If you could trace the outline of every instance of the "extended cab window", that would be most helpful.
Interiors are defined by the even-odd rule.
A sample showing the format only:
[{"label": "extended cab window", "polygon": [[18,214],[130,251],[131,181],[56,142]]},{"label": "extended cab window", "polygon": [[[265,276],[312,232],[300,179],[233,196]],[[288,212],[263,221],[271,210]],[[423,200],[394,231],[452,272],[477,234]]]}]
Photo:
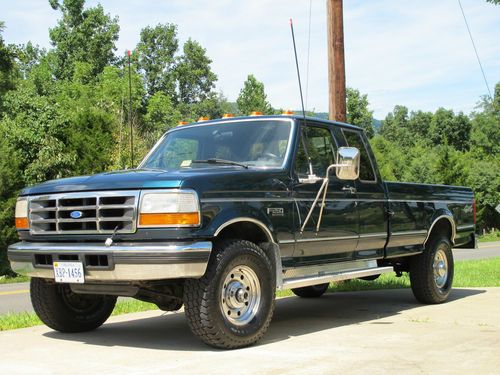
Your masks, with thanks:
[{"label": "extended cab window", "polygon": [[348,146],[358,148],[360,152],[360,174],[359,178],[363,181],[376,181],[375,175],[371,161],[367,150],[365,145],[359,132],[343,130],[344,137]]},{"label": "extended cab window", "polygon": [[309,173],[309,164],[307,158],[307,154],[308,154],[311,160],[313,171],[317,176],[324,177],[328,166],[335,163],[335,154],[336,150],[333,138],[329,130],[325,128],[315,127],[302,127],[303,138],[307,145],[307,153],[305,152],[302,140],[300,141],[295,165],[295,170],[298,176],[305,179]]}]

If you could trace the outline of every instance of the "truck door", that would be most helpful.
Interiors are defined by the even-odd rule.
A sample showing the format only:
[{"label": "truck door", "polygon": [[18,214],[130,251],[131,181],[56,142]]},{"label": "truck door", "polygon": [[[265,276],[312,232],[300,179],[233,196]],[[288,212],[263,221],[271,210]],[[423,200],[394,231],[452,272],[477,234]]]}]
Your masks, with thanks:
[{"label": "truck door", "polygon": [[299,143],[295,157],[293,196],[297,211],[296,219],[294,223],[296,244],[294,254],[294,263],[305,264],[326,261],[324,260],[341,261],[353,259],[353,252],[356,248],[358,237],[358,216],[355,199],[352,195],[350,187],[354,188],[354,183],[350,181],[339,181],[333,173],[331,177],[319,231],[316,230],[320,209],[319,204],[315,207],[310,220],[302,233],[301,230],[302,225],[312,206],[314,200],[320,188],[322,181],[314,183],[300,183],[298,178],[306,178],[310,172],[309,168],[308,155],[311,161],[313,172],[319,177],[324,177],[328,166],[335,163],[336,153],[338,146],[329,127],[308,123],[307,126],[301,126],[302,138]]},{"label": "truck door", "polygon": [[388,234],[387,203],[384,186],[375,163],[375,160],[365,136],[359,130],[343,128],[336,131],[343,134],[337,138],[343,138],[346,146],[355,147],[360,150],[360,173],[359,177],[355,182],[357,198],[357,206],[359,217],[359,240],[356,249],[356,259],[367,259],[382,258],[384,255],[384,248]]}]

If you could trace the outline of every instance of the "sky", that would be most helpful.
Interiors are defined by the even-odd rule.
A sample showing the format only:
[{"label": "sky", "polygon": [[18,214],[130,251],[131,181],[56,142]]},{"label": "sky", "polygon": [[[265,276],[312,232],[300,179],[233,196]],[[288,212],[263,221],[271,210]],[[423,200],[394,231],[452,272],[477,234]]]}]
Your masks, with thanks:
[{"label": "sky", "polygon": [[[119,17],[120,37],[116,47],[118,55],[136,46],[142,28],[160,23],[175,23],[178,27],[178,35],[181,43],[191,38],[199,42],[212,60],[212,69],[218,75],[217,88],[229,101],[235,101],[247,76],[251,74],[264,83],[268,99],[275,108],[300,109],[300,100],[289,23],[289,19],[293,18],[297,44],[299,62],[307,109],[319,112],[328,112],[326,0],[257,0],[247,1],[213,0],[209,1],[193,0],[87,0],[87,7],[101,3],[107,13]],[[346,77],[347,85],[367,94],[375,118],[382,119],[397,105],[405,105],[411,110],[433,111],[440,107],[471,113],[487,90],[457,0],[369,0],[344,0],[344,20]],[[8,43],[25,43],[29,41],[46,48],[50,47],[48,29],[56,24],[60,13],[51,9],[47,0],[0,0],[0,20],[5,22],[4,40]],[[500,78],[500,8],[483,0],[461,0],[491,91]]]}]

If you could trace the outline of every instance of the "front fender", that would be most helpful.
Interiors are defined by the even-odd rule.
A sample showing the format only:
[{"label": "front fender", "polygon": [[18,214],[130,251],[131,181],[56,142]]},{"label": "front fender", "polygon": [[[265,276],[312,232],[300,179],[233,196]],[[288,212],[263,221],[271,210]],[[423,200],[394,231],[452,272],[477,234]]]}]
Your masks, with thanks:
[{"label": "front fender", "polygon": [[227,201],[227,203],[221,203],[216,206],[209,204],[202,206],[203,222],[203,228],[199,234],[206,237],[216,237],[219,232],[225,227],[233,223],[244,221],[252,222],[262,228],[270,242],[276,242],[276,235],[275,230],[271,221],[265,210],[265,208],[260,202],[242,203],[235,204]]}]

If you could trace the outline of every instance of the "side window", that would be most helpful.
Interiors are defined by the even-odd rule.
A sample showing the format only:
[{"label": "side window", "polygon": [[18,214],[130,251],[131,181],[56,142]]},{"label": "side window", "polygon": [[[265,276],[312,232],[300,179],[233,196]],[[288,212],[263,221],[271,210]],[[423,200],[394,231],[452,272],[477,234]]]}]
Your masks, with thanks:
[{"label": "side window", "polygon": [[367,150],[360,133],[358,132],[343,130],[343,134],[349,147],[357,147],[360,151],[360,180],[365,181],[376,181],[375,175],[371,161]]},{"label": "side window", "polygon": [[[311,161],[314,173],[318,176],[324,177],[328,166],[335,163],[336,147],[330,131],[326,128],[312,127],[302,127],[303,138],[307,145],[307,151]],[[299,177],[306,177],[309,173],[309,166],[305,150],[304,149],[302,140],[300,140],[295,166],[295,171]]]}]

